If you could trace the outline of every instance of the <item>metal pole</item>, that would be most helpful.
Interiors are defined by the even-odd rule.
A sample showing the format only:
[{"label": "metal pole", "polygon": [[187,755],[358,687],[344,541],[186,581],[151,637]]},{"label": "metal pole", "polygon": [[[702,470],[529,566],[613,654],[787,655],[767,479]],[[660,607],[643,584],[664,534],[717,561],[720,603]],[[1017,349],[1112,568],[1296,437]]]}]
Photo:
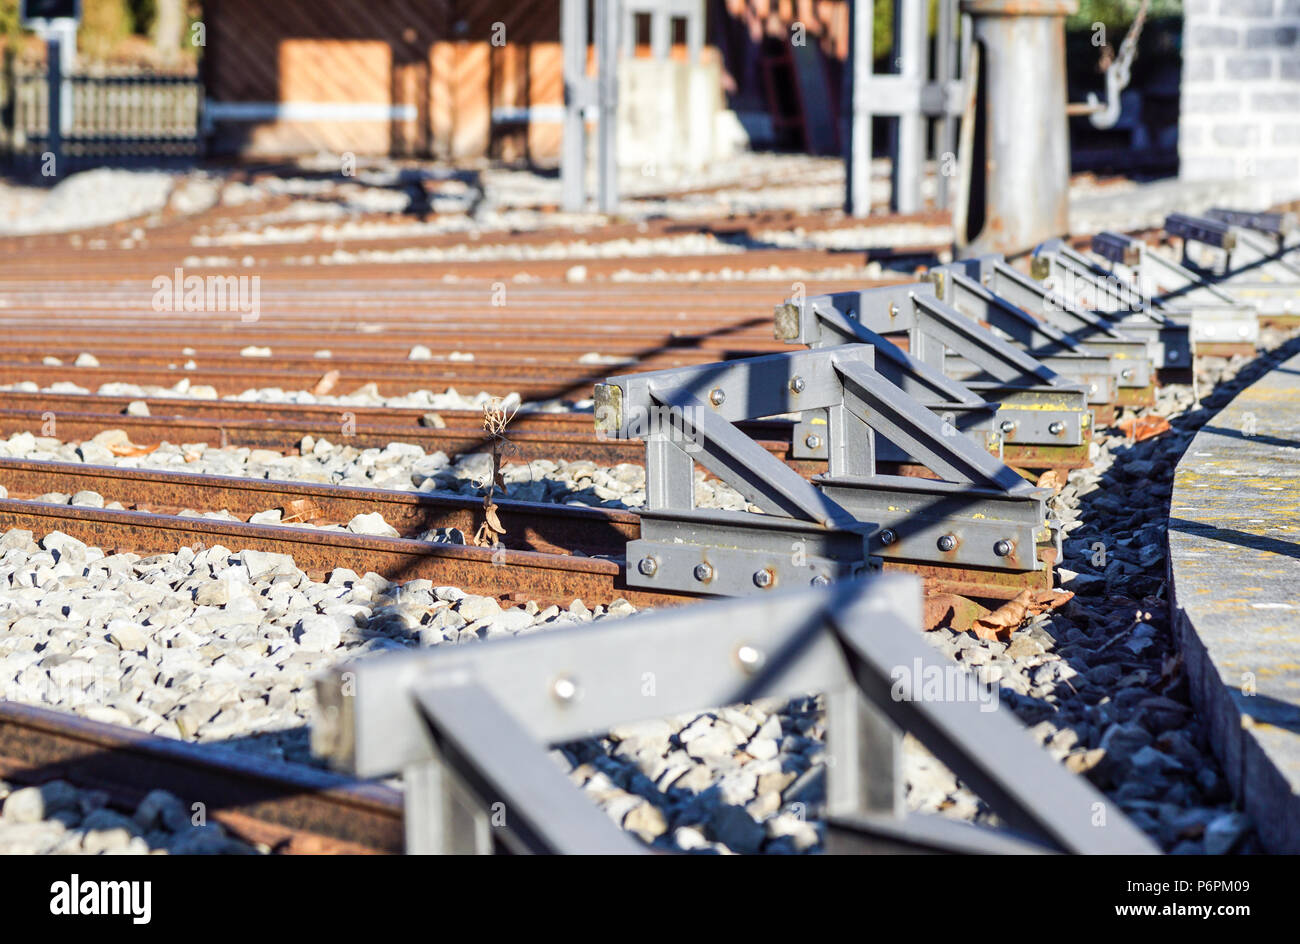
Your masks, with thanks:
[{"label": "metal pole", "polygon": [[[940,87],[946,89],[949,82],[956,77],[957,49],[956,21],[957,17],[957,0],[939,0],[936,43],[935,80]],[[937,177],[937,206],[945,210],[951,201],[951,183],[947,171],[954,170],[957,120],[946,112],[939,120],[936,137]]]},{"label": "metal pole", "polygon": [[[967,226],[957,234],[960,252],[965,258],[990,253],[1012,254],[1028,250],[1047,239],[1067,234],[1070,162],[1066,102],[1064,19],[1078,9],[1075,0],[1044,0],[1030,5],[1014,0],[963,0],[962,11],[971,14],[973,38],[981,54],[979,101],[983,111],[973,124],[983,130],[975,143],[967,205]],[[959,244],[972,232],[968,245]]]},{"label": "metal pole", "polygon": [[76,21],[61,21],[57,27],[62,33],[60,50],[62,75],[60,88],[61,108],[61,131],[65,136],[72,133],[74,124],[74,106],[72,78],[76,68],[76,54],[77,50],[76,39],[78,27]]},{"label": "metal pole", "polygon": [[[896,120],[896,127],[891,205],[894,211],[900,213],[914,213],[921,209],[921,183],[924,170],[927,121],[918,107],[905,109]],[[916,87],[919,105],[919,87],[926,81],[927,23],[928,4],[921,0],[898,0],[896,7],[898,18],[897,43],[897,69],[906,84]]]},{"label": "metal pole", "polygon": [[618,84],[617,64],[618,60],[618,40],[621,4],[616,0],[605,0],[595,4],[596,13],[595,22],[597,53],[599,114],[598,145],[599,206],[602,213],[613,214],[618,208],[616,139]]},{"label": "metal pole", "polygon": [[62,161],[62,80],[61,39],[56,33],[52,33],[47,40],[48,98],[48,116],[47,149],[53,155],[55,176],[60,173]]},{"label": "metal pole", "polygon": [[661,7],[651,12],[651,53],[653,58],[659,61],[665,61],[670,57],[671,41],[671,19],[668,10]]},{"label": "metal pole", "polygon": [[705,13],[702,8],[702,4],[697,2],[692,5],[687,20],[687,42],[689,58],[692,64],[699,64],[704,44],[705,24]]},{"label": "metal pole", "polygon": [[562,207],[569,212],[579,212],[585,208],[586,145],[585,140],[585,97],[583,91],[587,81],[587,0],[562,0],[562,31],[565,108],[561,170],[562,188]]},{"label": "metal pole", "polygon": [[844,124],[846,187],[845,211],[849,216],[864,217],[870,213],[870,179],[872,140],[872,120],[868,100],[872,70],[873,14],[871,0],[850,0],[850,40],[849,61],[845,70],[846,89],[842,98],[849,106]]}]

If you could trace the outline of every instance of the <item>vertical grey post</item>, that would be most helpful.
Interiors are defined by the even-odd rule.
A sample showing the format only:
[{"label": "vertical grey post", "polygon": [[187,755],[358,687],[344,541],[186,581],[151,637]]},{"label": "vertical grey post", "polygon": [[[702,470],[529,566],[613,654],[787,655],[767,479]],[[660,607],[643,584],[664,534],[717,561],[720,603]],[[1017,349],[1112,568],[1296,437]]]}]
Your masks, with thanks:
[{"label": "vertical grey post", "polygon": [[844,126],[846,190],[845,211],[848,215],[862,217],[870,214],[870,176],[872,141],[872,116],[869,109],[870,79],[872,71],[873,7],[871,0],[850,0],[850,38],[849,61],[845,70],[846,88],[841,98],[847,105]]},{"label": "vertical grey post", "polygon": [[[1066,97],[1064,18],[1077,10],[1077,0],[1041,0],[1031,5],[1012,0],[962,0],[962,10],[971,15],[973,37],[980,49],[984,134],[974,151],[986,154],[982,165],[970,167],[970,192],[966,196],[968,210],[983,214],[981,219],[968,215],[965,231],[974,233],[967,244],[958,246],[959,253],[967,258],[989,253],[1015,254],[1068,232],[1069,173],[1070,163]],[[967,232],[958,232],[958,241],[965,242]]]},{"label": "vertical grey post", "polygon": [[62,84],[61,38],[52,32],[47,41],[48,95],[48,120],[47,149],[53,155],[55,176],[62,172]]},{"label": "vertical grey post", "polygon": [[65,136],[72,133],[75,119],[74,110],[74,93],[72,79],[77,63],[76,59],[77,47],[76,39],[78,26],[75,20],[57,20],[54,27],[55,35],[61,39],[60,51],[61,81],[60,87],[61,109],[61,131]]},{"label": "vertical grey post", "polygon": [[[946,94],[948,83],[956,78],[957,46],[956,22],[957,18],[957,0],[939,0],[936,29],[935,66],[935,81]],[[944,114],[939,118],[936,137],[937,187],[936,201],[939,208],[947,208],[951,199],[950,179],[944,171],[956,169],[946,156],[952,154],[955,162],[957,120],[945,109]]]},{"label": "vertical grey post", "polygon": [[611,214],[617,210],[618,203],[617,184],[617,155],[616,148],[618,81],[618,40],[621,6],[620,0],[602,0],[596,3],[595,26],[597,53],[599,115],[598,142],[598,172],[599,206],[602,213]]},{"label": "vertical grey post", "polygon": [[669,58],[671,50],[671,20],[670,11],[662,6],[651,11],[651,53],[653,58],[659,61],[665,61]]},{"label": "vertical grey post", "polygon": [[692,64],[699,64],[704,44],[705,24],[705,14],[702,2],[696,2],[691,4],[690,12],[687,18],[687,42],[689,58]]},{"label": "vertical grey post", "polygon": [[894,211],[900,213],[914,213],[921,209],[921,185],[924,169],[927,121],[919,106],[919,88],[927,79],[927,22],[928,4],[923,0],[898,0],[895,7],[898,18],[897,42],[898,70],[907,87],[915,86],[918,90],[917,107],[904,109],[897,119],[896,148],[893,158],[891,203]]},{"label": "vertical grey post", "polygon": [[569,212],[580,212],[585,206],[585,160],[586,156],[585,127],[587,47],[587,0],[563,0],[562,14],[563,74],[565,102],[561,172],[562,184],[562,207]]},{"label": "vertical grey post", "polygon": [[827,714],[826,735],[828,752],[826,802],[828,814],[842,816],[858,814],[901,815],[904,811],[904,785],[901,775],[901,733],[878,709],[872,706],[856,686],[827,693]]}]

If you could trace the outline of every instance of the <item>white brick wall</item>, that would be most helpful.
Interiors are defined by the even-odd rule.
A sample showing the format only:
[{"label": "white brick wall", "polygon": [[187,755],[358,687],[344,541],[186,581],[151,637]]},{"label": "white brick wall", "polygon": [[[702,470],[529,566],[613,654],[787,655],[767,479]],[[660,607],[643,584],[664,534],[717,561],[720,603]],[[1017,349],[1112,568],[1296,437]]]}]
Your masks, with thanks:
[{"label": "white brick wall", "polygon": [[1185,0],[1179,146],[1182,178],[1190,180],[1230,180],[1251,185],[1260,204],[1300,197],[1300,0]]}]

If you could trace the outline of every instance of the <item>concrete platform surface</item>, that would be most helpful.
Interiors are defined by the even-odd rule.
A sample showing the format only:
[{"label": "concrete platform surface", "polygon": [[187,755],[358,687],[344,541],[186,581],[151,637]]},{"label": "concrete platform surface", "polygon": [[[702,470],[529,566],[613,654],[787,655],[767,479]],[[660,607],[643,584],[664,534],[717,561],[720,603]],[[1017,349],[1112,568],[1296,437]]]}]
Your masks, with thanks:
[{"label": "concrete platform surface", "polygon": [[1256,821],[1263,844],[1273,852],[1300,853],[1300,356],[1293,357],[1245,390],[1197,434],[1178,465],[1171,501],[1169,533],[1173,620],[1182,645],[1193,694],[1236,795]]}]

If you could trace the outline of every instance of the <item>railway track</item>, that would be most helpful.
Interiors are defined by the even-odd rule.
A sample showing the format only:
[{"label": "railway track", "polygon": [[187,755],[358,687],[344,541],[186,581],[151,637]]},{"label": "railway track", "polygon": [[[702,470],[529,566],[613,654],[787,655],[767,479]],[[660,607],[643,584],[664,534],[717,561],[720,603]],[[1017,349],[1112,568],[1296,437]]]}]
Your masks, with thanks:
[{"label": "railway track", "polygon": [[[651,589],[627,544],[647,539],[640,509],[514,500],[510,488],[422,491],[273,479],[263,467],[242,476],[138,467],[162,444],[271,451],[290,459],[322,440],[355,451],[382,450],[394,442],[450,456],[490,452],[501,443],[483,432],[480,394],[551,402],[553,410],[519,412],[508,428],[507,471],[512,463],[645,466],[647,441],[598,433],[589,412],[572,409],[592,397],[594,385],[624,373],[704,369],[791,350],[772,335],[772,308],[792,296],[888,288],[904,280],[886,275],[876,263],[907,269],[939,260],[943,247],[923,242],[885,249],[768,248],[771,233],[857,231],[861,223],[834,217],[771,213],[514,232],[385,234],[391,215],[361,220],[342,237],[322,236],[319,225],[278,228],[264,219],[293,205],[275,198],[256,208],[218,207],[194,218],[168,217],[76,235],[0,241],[15,251],[0,273],[0,435],[33,434],[28,449],[57,450],[116,429],[126,435],[118,465],[0,457],[0,525],[8,551],[27,555],[8,572],[14,586],[40,590],[69,538],[145,574],[179,567],[159,593],[178,596],[191,620],[206,615],[183,601],[191,582],[213,578],[224,548],[267,593],[275,580],[292,590],[317,594],[322,583],[361,607],[373,596],[386,610],[402,610],[405,587],[421,585],[422,603],[403,617],[405,635],[384,636],[393,645],[414,645],[437,619],[447,641],[465,641],[458,633],[499,630],[491,621],[499,611],[536,621],[603,608],[663,607],[700,599],[678,587]],[[178,796],[206,803],[230,832],[275,852],[396,851],[401,848],[400,794],[293,764],[263,764],[254,753],[222,751],[220,738],[196,743],[0,701],[0,775],[22,783],[58,778],[105,791],[124,809],[161,783]],[[921,575],[933,600],[953,596],[981,600],[984,614],[1025,591],[1050,593],[1056,567],[1077,563],[1043,540],[1022,569],[898,558],[896,536],[873,545],[878,563]],[[255,274],[263,281],[260,313],[153,313],[152,279],[181,267],[200,274]],[[800,456],[800,435],[790,421],[745,418],[735,428],[805,481],[827,476],[828,461]],[[993,450],[1013,468],[1085,475],[1096,450],[1091,426],[1078,447],[1001,443]],[[1099,424],[1149,411],[1185,376],[1159,376],[1149,387],[1130,387],[1091,413]],[[333,616],[323,602],[295,617],[261,615],[304,650],[315,620]],[[679,240],[683,254],[615,255],[615,246]],[[498,546],[451,542],[447,531],[466,539],[497,521],[505,529]],[[879,472],[934,477],[917,463],[882,459]],[[376,512],[394,534],[356,532],[349,525]],[[881,227],[938,226],[934,214],[883,220]],[[288,555],[290,570],[263,570],[254,555]],[[696,240],[711,240],[716,252],[687,253]],[[226,399],[277,389],[264,400]],[[183,569],[202,557],[211,573]]]}]

